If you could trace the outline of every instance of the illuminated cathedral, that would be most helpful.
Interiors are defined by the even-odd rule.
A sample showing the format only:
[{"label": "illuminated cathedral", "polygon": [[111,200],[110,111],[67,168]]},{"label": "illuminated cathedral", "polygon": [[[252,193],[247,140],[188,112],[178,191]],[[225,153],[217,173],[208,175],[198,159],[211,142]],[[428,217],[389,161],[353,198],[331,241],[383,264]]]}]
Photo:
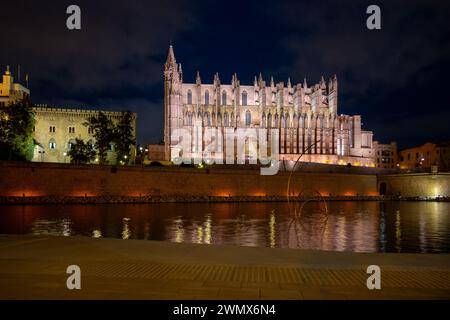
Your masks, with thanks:
[{"label": "illuminated cathedral", "polygon": [[[254,78],[253,85],[242,85],[235,73],[230,84],[222,83],[217,72],[213,77],[212,83],[203,83],[197,71],[195,83],[184,83],[181,64],[176,61],[173,47],[170,46],[164,69],[164,136],[166,160],[173,160],[180,155],[178,146],[182,138],[174,137],[174,132],[180,129],[189,133],[191,137],[199,136],[189,143],[188,150],[183,150],[185,158],[195,159],[202,158],[207,140],[211,140],[210,136],[206,136],[207,129],[215,129],[219,134],[214,138],[221,140],[212,154],[217,163],[227,157],[225,133],[246,129],[265,130],[269,136],[274,128],[278,134],[278,160],[296,160],[302,155],[301,161],[334,164],[350,164],[358,166],[374,166],[373,132],[362,129],[360,115],[338,115],[338,81],[335,75],[327,81],[322,77],[320,82],[309,86],[305,78],[304,83],[292,84],[289,78],[286,82],[275,82],[272,77],[268,85],[261,74]],[[254,147],[259,148],[258,141],[254,141]],[[199,139],[201,144],[195,143]]]}]

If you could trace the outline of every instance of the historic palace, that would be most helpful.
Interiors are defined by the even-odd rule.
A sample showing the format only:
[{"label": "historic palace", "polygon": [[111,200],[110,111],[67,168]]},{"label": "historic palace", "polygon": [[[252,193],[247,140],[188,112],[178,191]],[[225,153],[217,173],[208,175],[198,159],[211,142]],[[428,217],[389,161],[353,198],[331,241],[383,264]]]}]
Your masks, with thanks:
[{"label": "historic palace", "polygon": [[[178,137],[174,132],[187,132],[195,139],[190,139],[188,150],[183,149],[183,157],[192,159],[201,158],[208,142],[220,140],[216,145],[212,157],[217,162],[223,161],[227,156],[225,133],[242,129],[253,128],[257,130],[266,129],[267,135],[271,134],[269,129],[275,128],[279,134],[279,159],[297,160],[300,154],[304,154],[300,161],[334,164],[350,164],[358,166],[375,166],[376,152],[373,146],[373,132],[361,129],[361,115],[338,115],[338,81],[336,75],[329,79],[328,83],[322,78],[319,83],[309,86],[305,79],[302,84],[294,84],[288,79],[287,83],[270,81],[268,85],[261,75],[255,77],[253,85],[241,85],[236,73],[232,76],[231,84],[222,84],[218,74],[214,74],[213,83],[208,84],[202,83],[199,72],[194,83],[184,83],[181,65],[177,63],[172,45],[170,46],[164,69],[164,108],[165,112],[164,127],[165,156],[167,161],[180,157],[179,147],[184,137]],[[214,128],[218,134],[212,138],[210,134],[206,134],[210,128]],[[249,141],[254,147],[259,148],[258,141]],[[201,144],[196,143],[200,135]],[[237,144],[237,140],[230,142]],[[247,146],[246,151],[252,149]]]},{"label": "historic palace", "polygon": [[[33,138],[36,144],[32,161],[43,162],[57,162],[61,163],[70,162],[68,153],[77,138],[83,140],[93,146],[95,142],[92,131],[84,124],[89,117],[97,115],[100,111],[96,110],[54,107],[45,105],[36,105],[32,107],[34,115],[35,123]],[[21,84],[15,82],[8,66],[0,84],[0,107],[26,99],[30,98],[30,90]],[[122,118],[122,112],[106,111],[102,112],[115,124]],[[115,151],[115,146],[111,142],[107,155],[107,162],[113,164],[116,160],[117,155]],[[136,114],[134,114],[133,129],[136,137]],[[132,158],[134,159],[134,148],[133,146]]]}]

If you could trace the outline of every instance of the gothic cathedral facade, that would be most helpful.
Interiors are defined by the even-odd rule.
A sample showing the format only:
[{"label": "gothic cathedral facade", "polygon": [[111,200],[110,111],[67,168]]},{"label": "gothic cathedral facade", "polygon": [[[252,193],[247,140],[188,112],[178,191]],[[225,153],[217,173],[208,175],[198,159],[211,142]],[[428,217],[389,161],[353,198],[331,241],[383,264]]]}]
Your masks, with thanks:
[{"label": "gothic cathedral facade", "polygon": [[[272,77],[268,86],[261,75],[255,77],[253,85],[241,85],[236,73],[232,77],[231,84],[222,84],[217,73],[214,76],[212,84],[203,84],[198,72],[195,83],[184,83],[181,65],[176,62],[173,46],[170,46],[164,69],[164,132],[165,160],[172,160],[181,155],[178,147],[182,138],[173,135],[177,128],[189,132],[190,136],[196,138],[190,140],[188,150],[183,149],[184,156],[193,160],[202,158],[207,142],[212,140],[206,133],[209,128],[217,129],[219,139],[223,139],[226,132],[252,128],[256,130],[266,129],[268,136],[274,128],[278,134],[278,160],[296,161],[302,153],[300,161],[330,164],[349,164],[357,166],[374,166],[373,132],[361,129],[361,116],[338,115],[338,81],[336,76],[330,78],[327,85],[323,77],[316,85],[308,86],[306,80],[301,84],[292,85],[291,81],[275,83]],[[225,141],[221,141],[213,154],[216,163],[225,163],[226,152]],[[194,143],[198,137],[201,145]]]}]

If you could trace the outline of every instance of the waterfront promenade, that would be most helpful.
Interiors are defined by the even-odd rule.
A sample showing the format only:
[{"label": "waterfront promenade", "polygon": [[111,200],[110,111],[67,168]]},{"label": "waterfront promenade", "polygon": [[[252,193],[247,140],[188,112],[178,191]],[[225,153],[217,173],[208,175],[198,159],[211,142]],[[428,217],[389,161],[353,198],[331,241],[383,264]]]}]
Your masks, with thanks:
[{"label": "waterfront promenade", "polygon": [[[450,254],[370,254],[315,251],[306,250],[185,244],[139,240],[99,239],[83,237],[19,236],[1,235],[0,240],[0,299],[450,299]],[[378,264],[381,268],[381,290],[370,290],[366,288],[367,265]],[[70,265],[78,265],[81,269],[81,290],[67,290],[66,285],[66,268]]]}]

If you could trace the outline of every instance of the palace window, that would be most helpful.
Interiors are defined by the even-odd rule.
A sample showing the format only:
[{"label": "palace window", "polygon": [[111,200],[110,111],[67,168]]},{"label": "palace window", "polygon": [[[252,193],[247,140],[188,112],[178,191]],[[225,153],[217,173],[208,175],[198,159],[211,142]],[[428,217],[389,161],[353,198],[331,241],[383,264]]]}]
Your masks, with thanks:
[{"label": "palace window", "polygon": [[56,141],[54,139],[50,139],[49,144],[49,148],[52,149],[56,149]]},{"label": "palace window", "polygon": [[192,94],[191,90],[188,90],[187,97],[187,104],[192,104]]},{"label": "palace window", "polygon": [[50,126],[49,129],[50,134],[51,133],[55,133],[56,129],[55,126]]},{"label": "palace window", "polygon": [[95,146],[94,142],[92,141],[94,140],[89,140],[87,144],[88,144],[89,151],[90,150],[94,150]]},{"label": "palace window", "polygon": [[251,112],[248,110],[247,109],[245,116],[245,124],[246,126],[250,126],[251,124]]},{"label": "palace window", "polygon": [[71,134],[75,133],[75,127],[71,126],[70,128],[69,126],[69,133],[73,133]]},{"label": "palace window", "polygon": [[88,128],[88,134],[94,134],[94,132],[93,128],[89,127]]},{"label": "palace window", "polygon": [[209,92],[207,89],[205,92],[205,105],[209,105]]},{"label": "palace window", "polygon": [[76,144],[76,141],[72,139],[68,142],[68,148],[69,150],[73,148],[72,147]]},{"label": "palace window", "polygon": [[245,91],[243,91],[242,96],[242,105],[245,106],[247,105],[247,92]]},{"label": "palace window", "polygon": [[227,96],[226,91],[223,91],[222,94],[222,105],[226,105],[227,103]]}]

